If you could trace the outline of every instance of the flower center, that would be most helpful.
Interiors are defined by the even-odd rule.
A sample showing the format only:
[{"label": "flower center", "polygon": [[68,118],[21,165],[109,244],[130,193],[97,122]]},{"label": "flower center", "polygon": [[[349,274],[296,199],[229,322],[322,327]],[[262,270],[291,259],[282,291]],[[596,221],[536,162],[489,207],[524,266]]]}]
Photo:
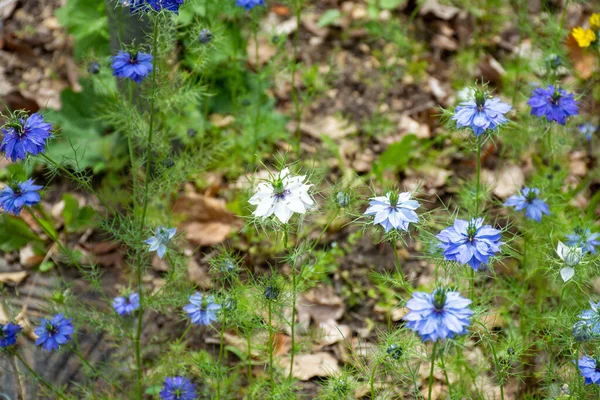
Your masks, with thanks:
[{"label": "flower center", "polygon": [[444,306],[446,302],[446,291],[443,289],[438,289],[434,292],[433,297],[433,305],[436,311],[439,312],[443,311]]},{"label": "flower center", "polygon": [[557,88],[554,93],[550,99],[550,101],[551,103],[556,105],[562,97],[560,93]]},{"label": "flower center", "polygon": [[467,228],[467,237],[470,242],[472,242],[476,240],[477,228],[474,222],[470,222]]},{"label": "flower center", "polygon": [[285,188],[285,187],[282,180],[281,179],[277,179],[276,181],[272,183],[272,185],[274,192],[274,197],[279,200],[283,199],[290,194],[290,190]]},{"label": "flower center", "polygon": [[134,53],[130,53],[130,58],[129,63],[132,64],[138,64],[138,52],[132,52]]},{"label": "flower center", "polygon": [[474,95],[477,108],[481,111],[483,111],[485,107],[485,103],[487,95],[485,91],[486,90],[477,90]]},{"label": "flower center", "polygon": [[46,330],[49,336],[52,336],[58,333],[58,331],[57,327],[50,323],[49,323],[47,324],[46,325]]},{"label": "flower center", "polygon": [[531,204],[536,197],[536,193],[532,190],[530,190],[525,198],[527,203]]},{"label": "flower center", "polygon": [[390,207],[394,209],[397,207],[399,200],[399,193],[395,191],[391,192],[390,191],[389,197],[390,203]]}]

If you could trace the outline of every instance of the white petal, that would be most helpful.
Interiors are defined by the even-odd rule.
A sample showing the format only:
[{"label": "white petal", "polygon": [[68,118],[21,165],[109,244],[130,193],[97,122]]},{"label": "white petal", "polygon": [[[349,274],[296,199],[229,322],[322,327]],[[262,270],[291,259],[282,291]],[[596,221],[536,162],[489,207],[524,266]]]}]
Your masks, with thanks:
[{"label": "white petal", "polygon": [[574,274],[574,269],[570,267],[565,267],[560,270],[560,272],[561,276],[564,282],[566,282],[572,278]]},{"label": "white petal", "polygon": [[283,223],[287,223],[292,215],[293,215],[293,211],[283,202],[282,203],[281,201],[276,203],[274,208],[274,212],[277,218]]}]

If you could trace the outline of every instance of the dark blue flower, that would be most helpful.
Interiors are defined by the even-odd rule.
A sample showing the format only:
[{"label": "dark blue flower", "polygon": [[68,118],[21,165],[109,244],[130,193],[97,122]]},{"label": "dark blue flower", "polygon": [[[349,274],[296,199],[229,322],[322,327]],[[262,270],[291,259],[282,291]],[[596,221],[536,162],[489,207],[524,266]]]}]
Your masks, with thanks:
[{"label": "dark blue flower", "polygon": [[527,104],[532,106],[531,115],[541,117],[545,116],[548,121],[555,121],[561,125],[565,125],[568,117],[574,116],[578,114],[578,102],[574,100],[573,94],[570,94],[565,91],[550,84],[546,89],[540,88],[534,90],[532,95],[529,99]]},{"label": "dark blue flower", "polygon": [[7,185],[0,193],[0,207],[2,207],[3,211],[15,215],[19,215],[23,207],[26,206],[33,207],[41,201],[40,193],[36,192],[43,188],[42,186],[34,185],[34,180],[30,179],[26,181],[19,183],[13,187]]},{"label": "dark blue flower", "polygon": [[217,317],[216,313],[222,306],[214,302],[214,296],[208,296],[204,297],[198,292],[197,292],[189,297],[190,304],[186,305],[184,309],[188,314],[191,319],[193,324],[198,325],[210,325],[212,322],[217,321]]},{"label": "dark blue flower", "polygon": [[504,115],[513,108],[508,104],[503,102],[497,98],[487,98],[485,92],[479,91],[475,93],[475,99],[464,102],[457,106],[452,120],[456,121],[457,128],[470,127],[476,136],[483,134],[487,130],[495,130],[499,126],[509,121]]},{"label": "dark blue flower", "polygon": [[153,59],[152,55],[143,52],[129,53],[123,51],[119,51],[118,54],[112,57],[112,61],[113,75],[119,78],[127,78],[132,80],[138,84],[140,84],[145,77],[149,75],[153,68]]},{"label": "dark blue flower", "polygon": [[572,234],[565,235],[568,237],[567,244],[573,247],[581,247],[584,253],[589,252],[596,255],[596,246],[600,245],[600,241],[596,239],[600,238],[600,233],[591,233],[590,229],[576,228]]},{"label": "dark blue flower", "polygon": [[173,12],[178,15],[179,7],[184,4],[184,0],[146,0],[147,2],[154,10],[158,11],[165,10]]},{"label": "dark blue flower", "polygon": [[537,197],[539,194],[539,188],[531,188],[525,187],[521,191],[522,195],[514,195],[508,198],[504,205],[506,206],[513,207],[517,211],[525,210],[525,217],[533,220],[540,223],[543,214],[550,215],[550,211],[548,206],[545,201]]},{"label": "dark blue flower", "polygon": [[587,122],[578,126],[578,130],[585,136],[588,141],[591,141],[593,135],[597,130],[598,128],[599,127],[591,123]]},{"label": "dark blue flower", "polygon": [[40,326],[35,329],[35,333],[38,335],[38,339],[36,340],[35,345],[42,346],[45,350],[50,351],[57,350],[59,346],[64,344],[71,340],[71,336],[74,332],[74,328],[72,322],[72,318],[65,318],[63,314],[57,314],[50,320],[42,318],[40,322]]},{"label": "dark blue flower", "polygon": [[406,307],[411,311],[402,318],[407,321],[407,327],[418,333],[424,342],[430,340],[434,342],[439,339],[443,340],[459,335],[465,334],[470,323],[470,317],[474,312],[467,307],[471,304],[471,300],[461,297],[459,292],[447,291],[444,289],[437,289],[431,294],[420,292],[413,293],[413,297],[407,302]]},{"label": "dark blue flower", "polygon": [[474,270],[478,270],[482,265],[489,263],[489,258],[499,251],[501,235],[500,231],[488,225],[483,226],[483,218],[474,218],[469,221],[461,220],[457,219],[452,227],[447,228],[435,236],[442,242],[439,247],[443,249],[444,256],[447,260],[456,261],[462,264],[469,264]]},{"label": "dark blue flower", "polygon": [[186,378],[179,376],[173,377],[167,377],[164,381],[163,388],[160,392],[160,399],[165,400],[193,400],[197,398],[195,388],[195,384],[192,384],[190,380]]},{"label": "dark blue flower", "polygon": [[156,251],[160,259],[162,259],[167,249],[166,245],[169,243],[176,233],[176,228],[165,228],[161,226],[155,229],[155,235],[149,238],[144,242],[150,246],[148,251]]},{"label": "dark blue flower", "polygon": [[113,306],[117,313],[121,316],[129,315],[134,311],[138,309],[140,305],[139,300],[139,293],[132,293],[128,296],[121,296],[114,298],[113,302]]},{"label": "dark blue flower", "polygon": [[264,6],[264,0],[236,0],[236,6],[244,7],[246,10],[250,10],[257,6]]},{"label": "dark blue flower", "polygon": [[38,113],[34,113],[25,120],[19,118],[17,123],[7,124],[1,130],[4,136],[0,148],[0,152],[4,152],[7,158],[14,162],[25,159],[28,154],[36,155],[44,151],[47,140],[52,136],[51,131],[52,127],[50,123],[44,122],[42,115]]},{"label": "dark blue flower", "polygon": [[581,374],[584,378],[584,383],[587,385],[594,383],[598,384],[600,381],[600,369],[597,365],[597,360],[591,357],[586,356],[582,356],[579,360],[578,364]]},{"label": "dark blue flower", "polygon": [[373,224],[382,226],[387,232],[393,229],[408,231],[410,223],[418,223],[418,217],[415,211],[420,205],[416,200],[411,200],[411,192],[398,193],[394,191],[388,193],[384,196],[374,197],[370,199],[369,206],[364,214],[374,216]]},{"label": "dark blue flower", "polygon": [[20,325],[11,322],[4,325],[0,323],[0,348],[6,348],[12,346],[16,344],[18,334],[23,330]]}]

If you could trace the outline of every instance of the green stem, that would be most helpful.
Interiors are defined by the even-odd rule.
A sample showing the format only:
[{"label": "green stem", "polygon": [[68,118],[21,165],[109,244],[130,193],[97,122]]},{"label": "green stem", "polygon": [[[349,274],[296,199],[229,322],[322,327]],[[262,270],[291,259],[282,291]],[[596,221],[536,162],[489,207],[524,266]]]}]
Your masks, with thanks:
[{"label": "green stem", "polygon": [[260,72],[259,53],[258,30],[258,22],[254,20],[254,28],[253,33],[255,45],[255,59],[257,79],[256,99],[255,104],[256,110],[254,126],[254,130],[253,145],[254,153],[260,160],[260,156],[258,154],[258,141],[260,116],[261,106],[261,79]]},{"label": "green stem", "polygon": [[274,377],[274,368],[273,370],[274,362],[273,336],[272,319],[272,302],[268,299],[268,342],[269,364],[269,376],[271,391],[272,394],[275,386]]},{"label": "green stem", "polygon": [[470,287],[470,297],[473,302],[475,298],[475,287],[476,271],[472,268],[470,268],[471,272]]},{"label": "green stem", "polygon": [[[150,170],[152,159],[152,142],[154,131],[154,127],[156,87],[156,75],[158,67],[157,51],[158,45],[158,24],[159,20],[157,16],[154,21],[152,54],[153,58],[152,82],[150,108],[150,120],[147,138],[146,155],[146,170],[144,180],[143,205],[142,213],[139,226],[139,231],[142,232],[144,228],[149,197],[148,195],[150,176]],[[140,299],[140,305],[138,313],[138,320],[136,334],[134,342],[136,363],[137,396],[139,400],[143,399],[142,368],[142,362],[140,341],[141,337],[144,306],[144,298],[142,278],[142,253],[138,251],[136,266],[138,292]]]},{"label": "green stem", "polygon": [[[131,133],[128,133],[127,136],[129,153],[131,169],[132,178],[133,194],[133,201],[134,217],[137,210],[137,181],[135,165],[135,152],[132,135]],[[129,96],[129,106],[133,108],[133,81],[129,80],[128,82]]]},{"label": "green stem", "polygon": [[434,367],[435,363],[435,359],[438,342],[439,341],[435,341],[433,347],[431,357],[431,363],[429,376],[428,391],[428,400],[431,400],[432,396],[433,378]]},{"label": "green stem", "polygon": [[293,57],[291,65],[291,95],[296,116],[296,130],[295,134],[296,140],[296,154],[299,155],[301,142],[301,130],[302,108],[298,97],[298,89],[296,89],[296,79],[297,61],[299,45],[299,32],[301,25],[301,20],[302,0],[296,0],[295,15],[298,28],[295,31],[294,36]]},{"label": "green stem", "polygon": [[479,135],[476,139],[477,152],[476,169],[476,200],[475,217],[479,217],[480,188],[481,166],[481,138]]},{"label": "green stem", "polygon": [[221,324],[220,334],[219,351],[218,368],[219,368],[218,372],[217,381],[217,394],[216,398],[219,400],[221,397],[221,373],[223,369],[224,349],[224,333],[226,324],[225,321],[225,315],[223,312],[223,320]]},{"label": "green stem", "polygon": [[36,380],[40,382],[53,393],[61,399],[67,399],[67,397],[61,392],[55,389],[50,383],[45,380],[27,364],[27,362],[17,353],[15,353],[15,356],[25,367],[33,376]]},{"label": "green stem", "polygon": [[91,370],[93,374],[101,378],[111,385],[113,386],[120,391],[120,392],[125,393],[125,392],[119,384],[107,378],[101,373],[96,370],[86,359],[74,346],[70,346],[70,349],[82,362],[84,364]]},{"label": "green stem", "polygon": [[501,396],[501,400],[504,400],[504,393],[503,380],[504,380],[500,363],[499,363],[495,349],[495,348],[492,343],[488,340],[493,357],[497,373]]},{"label": "green stem", "polygon": [[394,239],[392,239],[393,250],[395,259],[396,268],[398,275],[399,275],[402,282],[402,286],[406,288],[408,286],[404,275],[402,270],[399,256],[397,248],[397,241]]},{"label": "green stem", "polygon": [[375,377],[377,369],[378,365],[379,367],[379,363],[380,362],[376,361],[372,369],[369,382],[371,394],[371,399],[373,400],[376,398],[375,381]]},{"label": "green stem", "polygon": [[247,354],[248,384],[248,388],[251,388],[252,384],[253,375],[252,366],[252,349],[251,340],[251,336],[249,333],[246,335],[247,347]]},{"label": "green stem", "polygon": [[444,357],[444,351],[440,352],[440,361],[442,369],[443,372],[445,377],[448,389],[448,396],[451,400],[452,398],[451,391],[451,387],[448,374],[445,366]]},{"label": "green stem", "polygon": [[[288,378],[290,381],[293,376],[293,367],[295,352],[295,322],[296,314],[297,288],[297,283],[296,264],[294,261],[292,264],[292,312],[290,325],[291,331],[291,343],[290,366]],[[286,224],[284,228],[284,250],[288,251],[287,250],[288,244],[288,225]]]}]

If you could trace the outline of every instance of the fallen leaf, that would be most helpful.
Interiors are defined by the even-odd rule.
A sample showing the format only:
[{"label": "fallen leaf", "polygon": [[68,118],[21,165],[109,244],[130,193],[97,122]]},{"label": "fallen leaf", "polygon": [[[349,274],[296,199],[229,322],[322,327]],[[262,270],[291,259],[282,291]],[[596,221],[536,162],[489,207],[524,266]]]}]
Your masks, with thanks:
[{"label": "fallen leaf", "polygon": [[[312,354],[297,354],[294,358],[293,369],[292,373],[293,377],[302,381],[307,381],[314,377],[328,377],[337,374],[340,370],[337,360],[328,352],[319,352]],[[288,369],[290,364],[290,357],[284,357],[279,359],[279,363],[282,368]]]},{"label": "fallen leaf", "polygon": [[20,263],[23,267],[28,268],[32,268],[40,264],[44,259],[44,255],[35,254],[32,244],[28,244],[28,245],[20,249],[19,253],[19,257]]},{"label": "fallen leaf", "polygon": [[499,170],[495,172],[486,169],[482,170],[482,181],[492,188],[492,192],[501,199],[505,199],[514,194],[517,194],[521,189],[525,181],[525,177],[523,171],[519,166],[508,164],[503,167]]},{"label": "fallen leaf", "polygon": [[422,5],[419,14],[423,16],[431,14],[440,19],[445,20],[449,20],[455,17],[459,13],[460,9],[452,6],[439,3],[439,0],[426,0]]},{"label": "fallen leaf", "polygon": [[257,66],[257,58],[258,60],[258,66],[261,66],[267,63],[277,52],[277,48],[267,37],[259,35],[258,38],[258,49],[256,46],[256,42],[253,37],[248,40],[246,51],[248,55],[248,60],[249,64],[256,68]]},{"label": "fallen leaf", "polygon": [[220,199],[212,198],[189,190],[178,198],[173,207],[173,212],[183,214],[186,219],[180,226],[187,240],[194,245],[201,246],[215,245],[223,241],[230,233],[236,221],[235,216],[227,210],[225,201]]},{"label": "fallen leaf", "polygon": [[0,283],[11,283],[15,285],[19,285],[27,276],[29,274],[25,271],[19,271],[15,272],[12,272],[0,273]]},{"label": "fallen leaf", "polygon": [[[359,132],[356,126],[339,117],[331,115],[317,117],[310,122],[306,121],[301,123],[301,131],[315,138],[320,139],[324,136],[327,136],[333,139],[340,139],[352,134]],[[287,127],[289,132],[295,132],[297,125],[296,121],[291,121]]]},{"label": "fallen leaf", "polygon": [[317,324],[322,324],[337,320],[343,316],[345,309],[342,299],[334,293],[334,289],[329,286],[320,286],[302,295],[299,299],[296,307],[300,319],[305,316],[309,317]]},{"label": "fallen leaf", "polygon": [[592,52],[585,49],[580,48],[575,40],[572,35],[569,35],[566,44],[569,56],[573,62],[573,67],[578,73],[582,79],[587,79],[591,77],[595,68],[596,62],[596,58]]}]

